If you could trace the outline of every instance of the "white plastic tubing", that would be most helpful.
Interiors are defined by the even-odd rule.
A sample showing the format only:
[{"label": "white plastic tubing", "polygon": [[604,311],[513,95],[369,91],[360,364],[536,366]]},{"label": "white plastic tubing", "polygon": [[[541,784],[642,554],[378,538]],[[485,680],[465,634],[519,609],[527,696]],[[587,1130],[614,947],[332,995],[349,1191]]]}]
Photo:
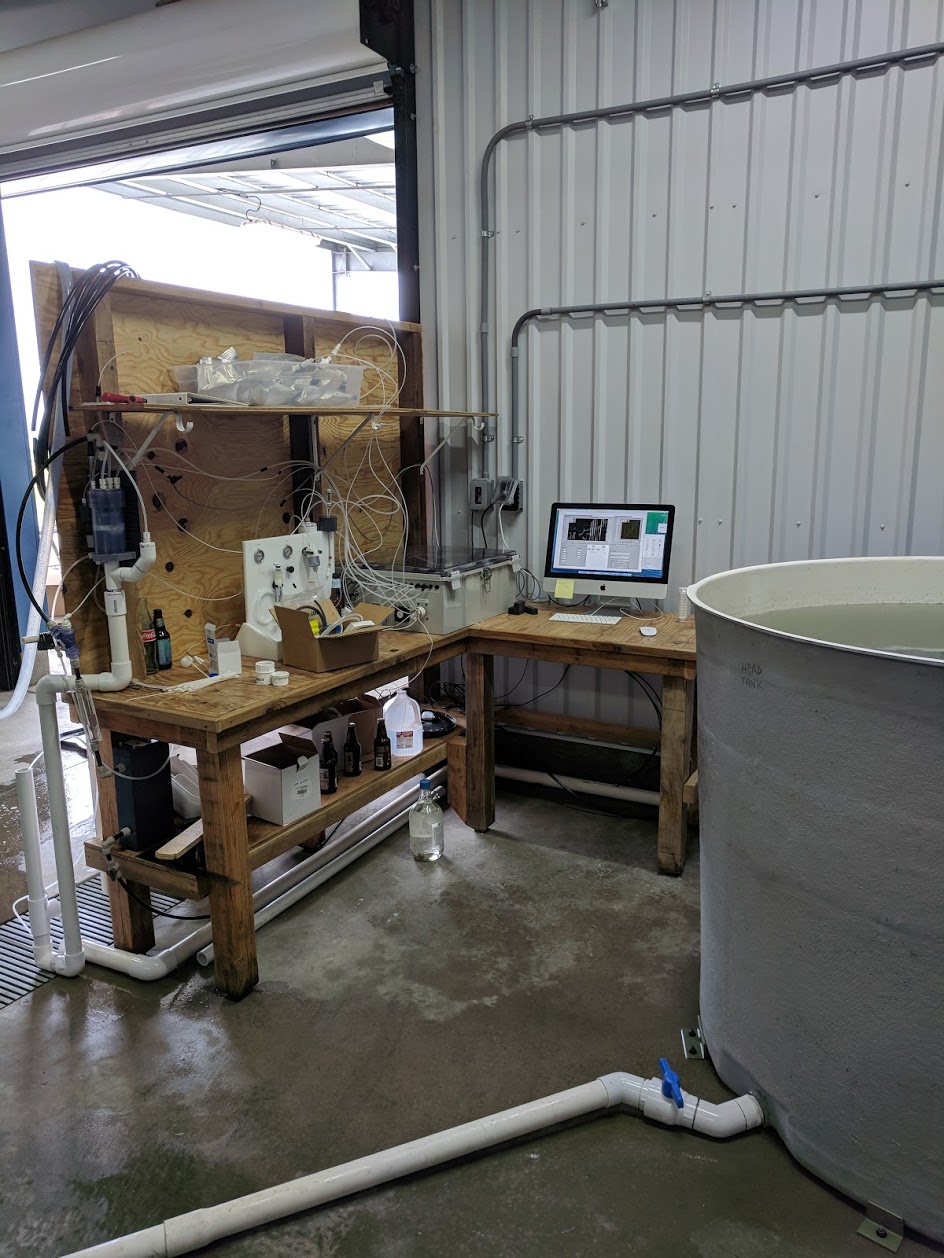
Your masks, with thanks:
[{"label": "white plastic tubing", "polygon": [[759,1102],[750,1094],[715,1105],[683,1092],[684,1108],[662,1095],[662,1081],[620,1072],[390,1149],[212,1207],[192,1211],[130,1235],[73,1253],[67,1258],[167,1258],[192,1253],[216,1241],[396,1179],[598,1111],[621,1107],[638,1110],[647,1118],[721,1139],[761,1126],[765,1119]]},{"label": "white plastic tubing", "polygon": [[551,775],[545,772],[501,765],[497,765],[495,771],[496,776],[504,779],[554,787],[579,794],[592,795],[624,801],[658,806],[660,798],[657,791],[615,785],[562,775]]},{"label": "white plastic tubing", "polygon": [[[61,471],[61,459],[55,459],[48,469],[47,491],[44,502],[43,519],[31,590],[36,603],[42,606],[46,595],[46,583],[56,523],[56,509]],[[0,720],[11,718],[20,708],[28,691],[37,654],[36,641],[28,642],[22,655],[20,668],[15,687],[8,701],[0,710]],[[36,607],[31,605],[24,637],[35,639],[40,630],[40,614]],[[54,422],[53,448],[58,449],[63,439],[63,428],[60,405],[57,400]]]},{"label": "white plastic tubing", "polygon": [[[29,921],[37,965],[68,977],[78,974],[86,961],[121,972],[144,982],[164,978],[185,960],[197,953],[201,964],[209,964],[213,957],[211,924],[197,920],[189,931],[185,919],[175,928],[185,933],[147,954],[137,954],[81,938],[75,897],[75,886],[67,817],[64,826],[65,797],[54,802],[53,773],[49,772],[54,847],[63,918],[64,952],[61,956],[52,949],[49,928],[49,903],[44,885],[35,791],[31,767],[17,771],[16,782],[29,895]],[[405,821],[416,791],[407,787],[323,849],[274,878],[253,894],[256,928],[280,914],[398,829]],[[445,768],[429,775],[435,786],[445,780]],[[57,730],[53,760],[59,753]]]}]

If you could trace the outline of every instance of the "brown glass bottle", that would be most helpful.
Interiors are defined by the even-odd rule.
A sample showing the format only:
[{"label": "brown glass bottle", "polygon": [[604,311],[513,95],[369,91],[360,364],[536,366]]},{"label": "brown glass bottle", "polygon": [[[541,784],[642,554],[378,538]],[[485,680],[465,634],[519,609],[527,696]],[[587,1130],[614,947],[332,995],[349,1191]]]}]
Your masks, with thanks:
[{"label": "brown glass bottle", "polygon": [[352,777],[360,776],[362,770],[362,758],[361,747],[357,735],[355,721],[350,721],[346,740],[343,749],[343,771],[345,776]]},{"label": "brown glass bottle", "polygon": [[323,734],[320,756],[320,782],[322,795],[326,795],[336,793],[338,788],[338,774],[339,758],[333,743],[333,738],[330,732]]},{"label": "brown glass bottle", "polygon": [[373,751],[374,768],[378,770],[389,770],[392,764],[391,755],[391,744],[386,729],[385,720],[382,718],[378,720]]}]

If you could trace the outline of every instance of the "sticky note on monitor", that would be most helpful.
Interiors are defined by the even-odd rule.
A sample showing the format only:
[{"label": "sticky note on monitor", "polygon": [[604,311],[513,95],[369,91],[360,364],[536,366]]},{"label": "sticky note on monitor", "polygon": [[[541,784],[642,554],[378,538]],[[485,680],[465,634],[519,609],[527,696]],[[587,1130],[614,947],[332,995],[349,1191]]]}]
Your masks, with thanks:
[{"label": "sticky note on monitor", "polygon": [[554,598],[569,599],[574,597],[574,579],[566,579],[558,578],[555,583]]}]

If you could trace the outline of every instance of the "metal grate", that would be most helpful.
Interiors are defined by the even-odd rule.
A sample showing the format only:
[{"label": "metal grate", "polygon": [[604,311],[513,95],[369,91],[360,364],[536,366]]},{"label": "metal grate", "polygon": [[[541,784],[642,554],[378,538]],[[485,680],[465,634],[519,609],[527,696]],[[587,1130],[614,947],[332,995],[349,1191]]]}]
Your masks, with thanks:
[{"label": "metal grate", "polygon": [[[32,941],[25,927],[15,919],[0,924],[0,1010],[51,980],[54,975],[39,968],[33,958]],[[113,945],[113,938],[108,897],[99,875],[93,875],[77,886],[77,898],[82,937],[107,946]],[[152,892],[152,906],[168,912],[182,901]],[[62,942],[61,919],[55,918],[50,922],[50,933],[54,946]]]}]

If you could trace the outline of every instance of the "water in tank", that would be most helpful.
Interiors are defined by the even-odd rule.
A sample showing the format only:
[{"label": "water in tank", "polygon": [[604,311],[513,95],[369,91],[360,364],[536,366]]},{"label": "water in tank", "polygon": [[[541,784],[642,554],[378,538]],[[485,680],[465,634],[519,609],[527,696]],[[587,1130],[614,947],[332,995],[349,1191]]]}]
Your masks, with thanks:
[{"label": "water in tank", "polygon": [[806,561],[737,570],[706,578],[690,589],[696,617],[702,926],[701,1015],[711,1059],[729,1088],[758,1093],[771,1121],[798,1162],[861,1203],[876,1203],[932,1238],[944,1241],[944,557]]}]

